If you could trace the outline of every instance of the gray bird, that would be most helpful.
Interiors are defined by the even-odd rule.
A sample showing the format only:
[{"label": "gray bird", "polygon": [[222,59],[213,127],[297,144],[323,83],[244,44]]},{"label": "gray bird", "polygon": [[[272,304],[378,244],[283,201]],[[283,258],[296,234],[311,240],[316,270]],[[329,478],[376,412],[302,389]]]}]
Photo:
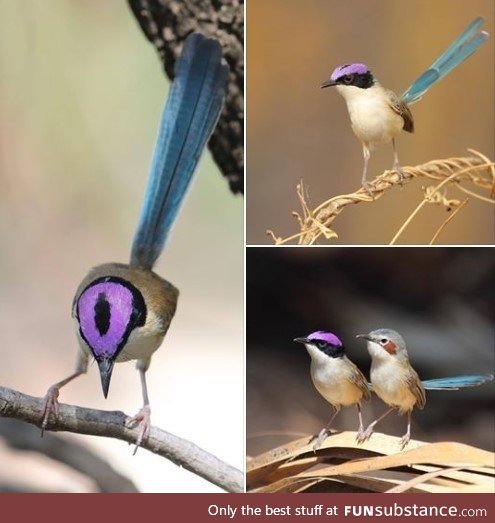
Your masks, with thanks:
[{"label": "gray bird", "polygon": [[381,328],[373,331],[368,334],[361,334],[356,337],[367,340],[367,348],[372,360],[370,372],[370,378],[373,389],[377,396],[391,408],[367,427],[358,437],[359,443],[369,439],[376,424],[395,409],[401,414],[407,413],[408,419],[406,432],[402,438],[400,444],[402,450],[410,440],[411,415],[414,408],[423,409],[426,402],[425,390],[418,375],[409,362],[405,341],[400,334],[393,330]]}]

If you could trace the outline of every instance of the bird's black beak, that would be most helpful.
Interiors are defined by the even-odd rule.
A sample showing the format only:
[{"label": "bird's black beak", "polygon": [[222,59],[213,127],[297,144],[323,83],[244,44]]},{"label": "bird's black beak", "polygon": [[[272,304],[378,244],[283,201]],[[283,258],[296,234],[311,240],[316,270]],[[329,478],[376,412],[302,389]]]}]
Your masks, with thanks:
[{"label": "bird's black beak", "polygon": [[360,334],[356,335],[356,338],[362,338],[368,341],[373,341],[371,337],[367,334]]},{"label": "bird's black beak", "polygon": [[107,398],[110,382],[114,364],[114,360],[104,357],[100,357],[97,361],[99,368],[102,387],[103,393],[105,398]]},{"label": "bird's black beak", "polygon": [[297,343],[301,343],[303,344],[308,343],[308,339],[303,337],[297,337],[296,339],[295,337],[293,341]]},{"label": "bird's black beak", "polygon": [[320,88],[324,88],[333,86],[337,85],[337,82],[332,80],[327,80],[321,84]]}]

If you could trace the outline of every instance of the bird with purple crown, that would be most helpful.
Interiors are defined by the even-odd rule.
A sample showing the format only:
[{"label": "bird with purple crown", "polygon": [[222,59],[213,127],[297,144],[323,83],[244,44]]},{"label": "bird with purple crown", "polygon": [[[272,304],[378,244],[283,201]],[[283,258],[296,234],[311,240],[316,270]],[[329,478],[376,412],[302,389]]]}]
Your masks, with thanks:
[{"label": "bird with purple crown", "polygon": [[134,236],[129,264],[108,263],[92,268],[78,287],[73,302],[72,311],[79,348],[74,372],[48,389],[44,399],[41,421],[42,431],[49,428],[51,419],[58,415],[58,396],[61,388],[87,371],[89,360],[94,359],[98,366],[104,398],[107,397],[115,363],[134,360],[140,376],[143,404],[139,412],[126,423],[128,427],[137,429],[135,452],[149,434],[151,409],[146,381],[146,375],[153,354],[160,346],[175,314],[179,290],[152,270],[164,246],[185,195],[202,152],[218,120],[225,96],[228,67],[222,56],[220,42],[193,32],[185,41],[181,55],[175,66],[175,76],[161,118],[145,196],[137,229]]},{"label": "bird with purple crown", "polygon": [[414,133],[414,121],[409,106],[416,102],[434,85],[459,65],[479,48],[488,38],[488,32],[477,32],[484,22],[483,18],[477,17],[464,31],[437,59],[426,71],[421,74],[401,96],[382,86],[364,63],[348,63],[335,68],[329,79],[321,84],[321,88],[335,87],[346,101],[353,131],[362,144],[364,162],[362,174],[362,187],[368,194],[372,195],[374,187],[367,179],[368,162],[372,150],[379,144],[392,142],[394,157],[393,169],[397,172],[401,184],[404,178],[404,174],[400,166],[395,140],[402,130]]},{"label": "bird with purple crown", "polygon": [[303,344],[311,357],[310,375],[315,388],[332,407],[334,411],[326,427],[321,430],[315,440],[314,446],[315,450],[319,447],[330,433],[331,425],[342,407],[356,406],[358,415],[359,424],[356,439],[363,433],[364,429],[361,408],[361,401],[370,399],[370,393],[366,379],[356,365],[346,356],[344,347],[340,339],[334,333],[323,331],[316,331],[305,337],[294,338],[295,342]]}]

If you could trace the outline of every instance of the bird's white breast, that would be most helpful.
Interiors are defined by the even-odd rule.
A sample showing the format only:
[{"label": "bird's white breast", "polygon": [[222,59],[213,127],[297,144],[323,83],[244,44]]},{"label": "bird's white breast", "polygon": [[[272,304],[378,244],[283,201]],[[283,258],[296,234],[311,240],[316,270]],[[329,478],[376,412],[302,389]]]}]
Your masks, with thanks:
[{"label": "bird's white breast", "polygon": [[357,137],[366,144],[371,146],[375,144],[384,143],[388,142],[400,133],[404,124],[403,118],[391,109],[389,100],[385,90],[378,84],[367,89],[363,89],[353,86],[337,86],[337,89],[344,98],[347,104],[353,130]]},{"label": "bird's white breast", "polygon": [[311,376],[314,386],[323,397],[330,403],[335,406],[348,406],[353,405],[360,401],[362,397],[362,393],[358,387],[352,382],[352,370],[346,357],[340,358],[331,358],[320,352],[321,356],[312,357],[311,368]]},{"label": "bird's white breast", "polygon": [[410,390],[408,383],[408,379],[409,375],[407,366],[396,360],[391,357],[385,360],[381,360],[373,359],[370,371],[370,378],[375,392],[380,399],[390,406],[395,406],[402,412],[411,411],[417,400]]}]

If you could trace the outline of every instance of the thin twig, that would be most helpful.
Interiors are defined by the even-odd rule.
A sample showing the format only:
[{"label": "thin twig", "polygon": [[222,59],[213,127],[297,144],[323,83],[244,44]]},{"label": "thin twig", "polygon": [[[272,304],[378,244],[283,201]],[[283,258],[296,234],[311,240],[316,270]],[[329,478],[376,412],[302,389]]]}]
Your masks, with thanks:
[{"label": "thin twig", "polygon": [[440,234],[445,227],[453,218],[460,210],[463,207],[468,203],[469,199],[470,198],[466,198],[446,219],[438,229],[431,240],[429,244],[429,245],[433,245]]},{"label": "thin twig", "polygon": [[[303,213],[293,213],[297,218],[300,231],[285,238],[276,235],[272,230],[266,231],[276,245],[280,245],[295,242],[304,245],[314,245],[323,235],[327,240],[338,237],[336,232],[332,229],[333,223],[339,214],[349,205],[364,202],[374,202],[395,186],[407,183],[415,178],[425,178],[442,182],[437,189],[446,185],[457,188],[486,203],[495,204],[495,200],[472,192],[463,185],[470,183],[487,192],[489,197],[495,193],[495,163],[479,152],[469,149],[472,156],[435,160],[413,167],[403,167],[404,179],[400,179],[396,171],[390,170],[376,177],[372,184],[371,195],[361,188],[353,193],[331,197],[311,210],[307,204],[308,200],[307,191],[302,180],[297,186],[297,194]],[[432,195],[435,191],[429,191]]]},{"label": "thin twig", "polygon": [[[190,442],[158,428],[152,427],[148,437],[141,446],[145,449],[150,451],[167,459],[229,492],[243,492],[243,476],[242,472],[227,464]],[[131,444],[135,443],[137,436],[137,429],[129,429],[124,425],[129,419],[123,412],[94,410],[72,405],[60,404],[58,418],[49,421],[48,430],[65,431],[76,433],[107,437],[125,441]],[[18,419],[40,427],[41,423],[42,399],[32,397],[11,389],[0,387],[0,416]]]},{"label": "thin twig", "polygon": [[479,157],[485,162],[490,164],[490,168],[492,181],[491,185],[490,198],[493,200],[495,197],[495,163],[490,161],[488,157],[482,153],[474,149],[468,148],[468,151],[473,154],[474,154]]},{"label": "thin twig", "polygon": [[457,188],[458,189],[467,194],[486,203],[490,204],[495,205],[495,200],[485,197],[474,192],[466,188],[461,185],[458,185]]},{"label": "thin twig", "polygon": [[415,217],[425,204],[429,203],[429,199],[430,198],[441,189],[441,188],[454,179],[458,178],[463,173],[470,170],[469,167],[457,172],[455,172],[441,182],[431,191],[429,193],[429,198],[428,198],[424,198],[416,208],[406,220],[395,235],[389,244],[390,245],[394,245],[399,237],[412,220]]}]

